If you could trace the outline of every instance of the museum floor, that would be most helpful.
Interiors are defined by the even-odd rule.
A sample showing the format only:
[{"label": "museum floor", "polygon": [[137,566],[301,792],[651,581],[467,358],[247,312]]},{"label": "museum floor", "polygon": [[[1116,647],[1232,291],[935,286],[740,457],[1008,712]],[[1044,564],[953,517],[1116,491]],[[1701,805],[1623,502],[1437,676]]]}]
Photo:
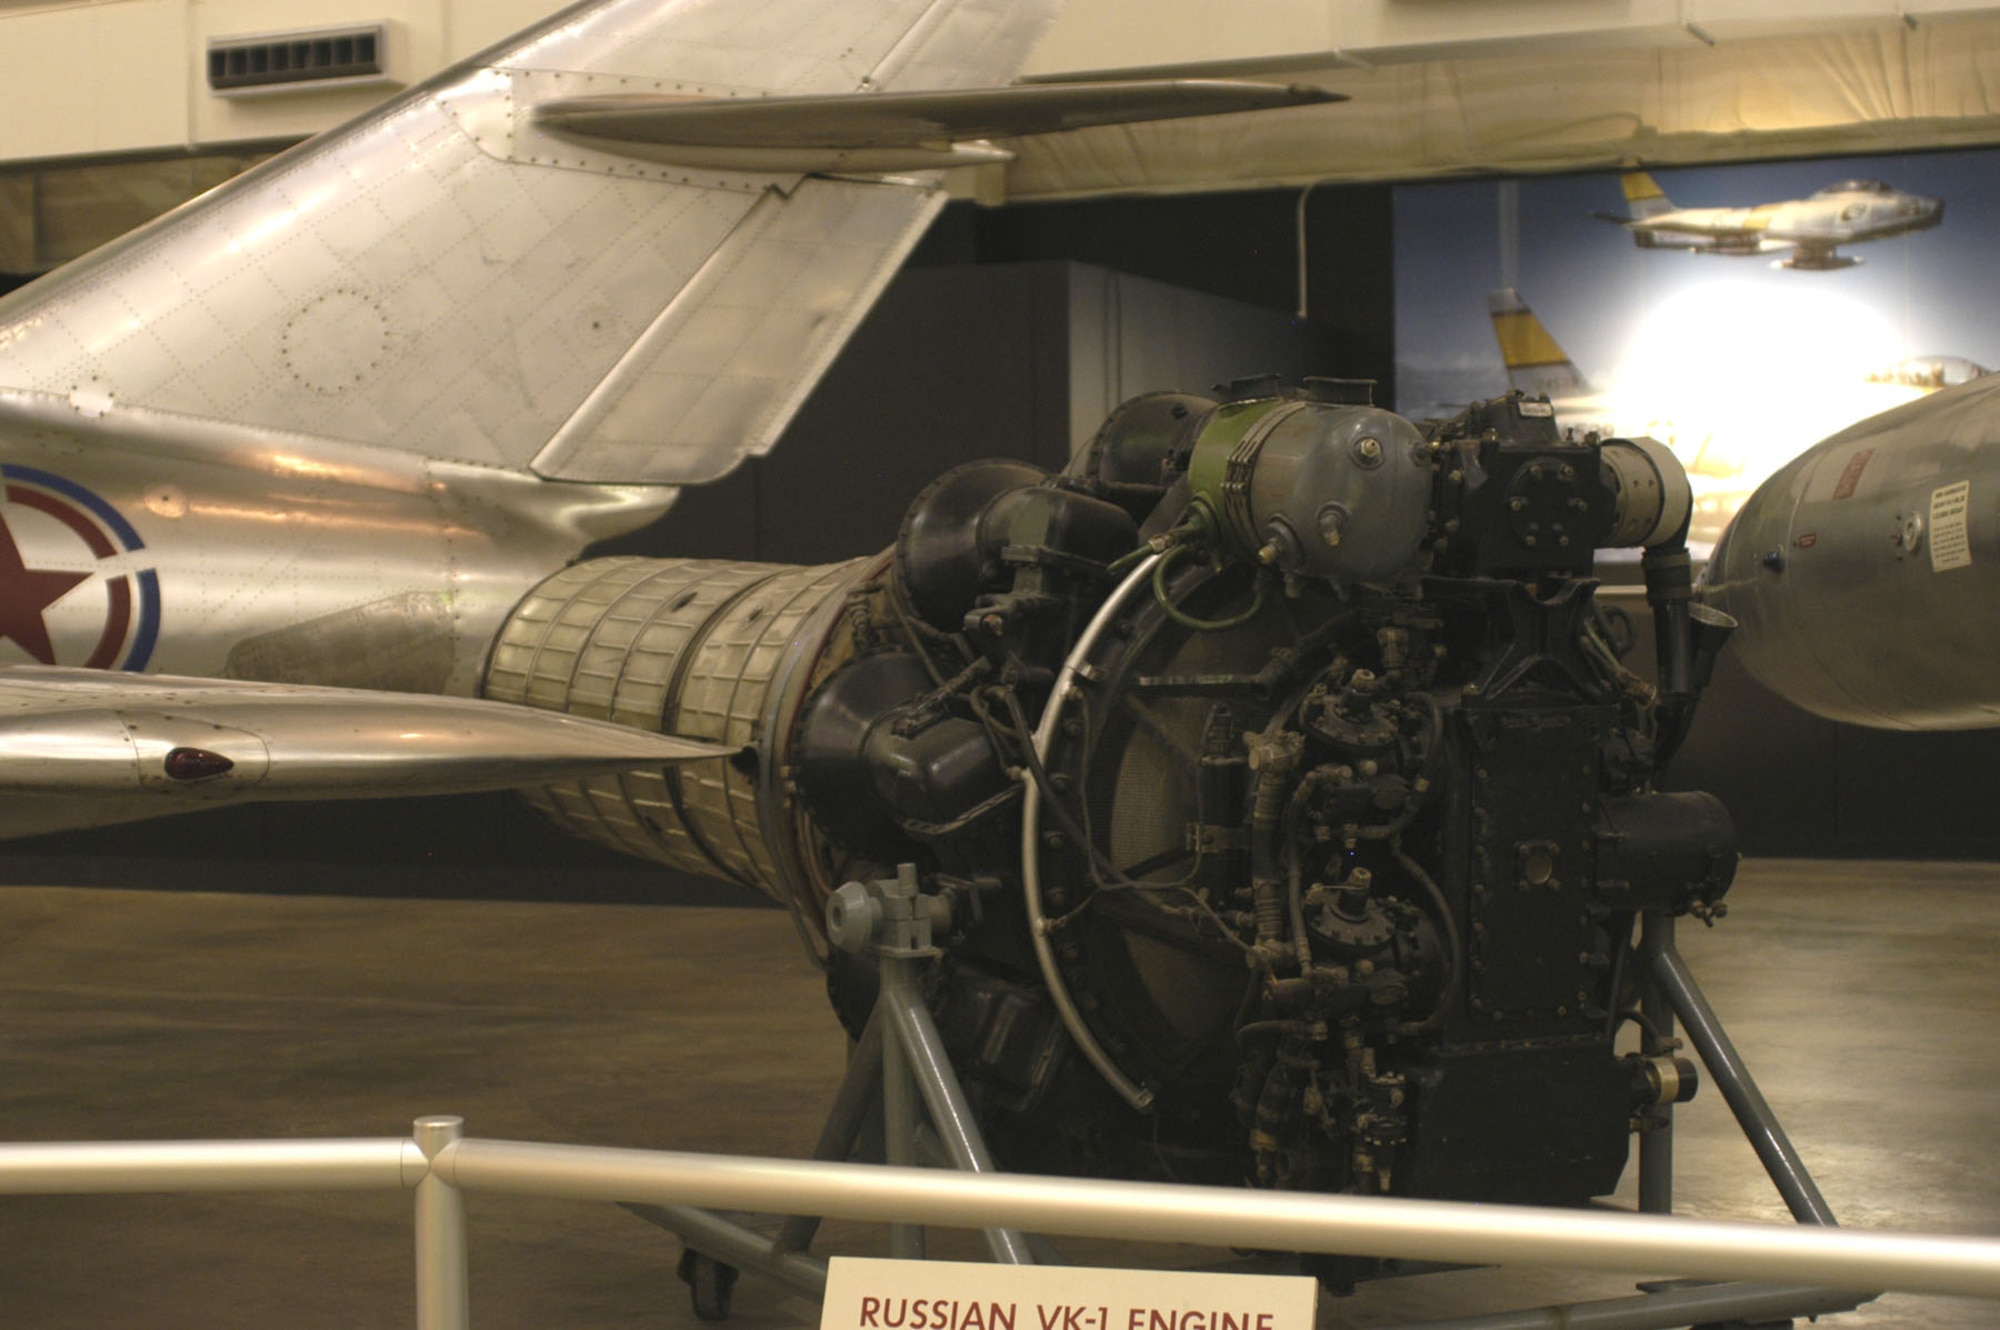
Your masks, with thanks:
[{"label": "museum floor", "polygon": [[[806,1153],[842,1062],[842,1043],[786,917],[774,910],[423,901],[11,887],[0,901],[0,1140],[395,1135],[420,1113],[460,1112],[475,1136],[790,1155]],[[1683,949],[1835,1209],[1848,1225],[2000,1236],[2000,971],[2000,865],[1747,862],[1721,927],[1685,926]],[[411,1229],[407,1196],[0,1197],[0,1327],[377,1327],[411,1322]],[[478,1328],[696,1325],[673,1271],[674,1241],[615,1207],[474,1196],[470,1202],[473,1321]],[[1535,1271],[1476,1271],[1375,1285],[1350,1300],[1323,1299],[1323,1327],[1377,1326],[1629,1291],[1630,1281]],[[1711,1087],[1681,1114],[1679,1199],[1701,1216],[1782,1220],[1783,1211]],[[1896,1296],[1828,1325],[1915,1328],[2000,1325],[2000,1305]],[[737,1292],[735,1324],[750,1330],[815,1324],[814,1304],[747,1278]],[[1226,1260],[1224,1252],[1071,1244],[1072,1257],[1176,1265]],[[841,1225],[821,1250],[879,1253],[879,1230]],[[974,1249],[942,1234],[947,1254]]]}]

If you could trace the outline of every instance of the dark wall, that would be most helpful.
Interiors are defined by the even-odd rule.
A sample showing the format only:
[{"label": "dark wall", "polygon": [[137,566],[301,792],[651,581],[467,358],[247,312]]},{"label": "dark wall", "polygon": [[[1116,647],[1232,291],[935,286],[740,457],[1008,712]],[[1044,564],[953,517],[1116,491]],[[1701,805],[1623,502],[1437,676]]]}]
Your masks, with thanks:
[{"label": "dark wall", "polygon": [[1872,730],[1825,721],[1788,704],[1751,679],[1725,654],[1672,776],[1674,788],[1709,790],[1725,801],[1736,820],[1743,849],[1753,854],[1815,857],[2000,858],[2000,819],[1994,816],[1995,773],[2000,771],[2000,730],[1929,733]]},{"label": "dark wall", "polygon": [[1018,456],[1055,468],[1066,458],[1068,442],[1068,290],[1065,264],[1048,262],[1004,266],[914,267],[898,275],[769,455],[752,459],[721,482],[688,492],[651,528],[596,546],[592,552],[816,563],[870,553],[890,543],[910,501],[932,478],[959,462],[990,456]]},{"label": "dark wall", "polygon": [[[1795,707],[1750,678],[1725,647],[1688,737],[1662,785],[1673,790],[1705,790],[1723,800],[1736,824],[1740,849],[1752,855],[1795,857],[1973,859],[2000,858],[2000,821],[1991,814],[1995,772],[2000,770],[2000,730],[1932,733],[1878,731],[1824,720]],[[1637,641],[1626,663],[1650,680],[1656,677],[1649,617],[1642,600],[1619,597],[1615,602],[1633,614]]]},{"label": "dark wall", "polygon": [[[1299,190],[1263,190],[1152,198],[1114,198],[985,209],[955,203],[942,215],[910,263],[1000,263],[1066,258],[1274,309],[1295,312],[1299,302]],[[1306,195],[1304,215],[1309,323],[1322,342],[1323,374],[1378,380],[1378,401],[1394,402],[1394,305],[1391,189],[1385,185],[1319,186]]]}]

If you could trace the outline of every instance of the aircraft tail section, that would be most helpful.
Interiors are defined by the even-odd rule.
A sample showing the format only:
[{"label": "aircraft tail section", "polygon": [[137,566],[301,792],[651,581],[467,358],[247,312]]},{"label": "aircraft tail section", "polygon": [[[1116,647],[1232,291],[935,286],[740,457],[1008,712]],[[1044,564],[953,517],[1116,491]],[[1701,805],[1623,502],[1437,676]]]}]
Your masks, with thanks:
[{"label": "aircraft tail section", "polygon": [[1630,220],[1643,221],[1675,210],[1675,206],[1649,173],[1642,171],[1626,172],[1620,179],[1626,203]]},{"label": "aircraft tail section", "polygon": [[1591,391],[1582,373],[1513,288],[1505,288],[1492,292],[1489,303],[1494,330],[1507,369],[1510,387],[1532,396],[1545,396],[1552,399],[1574,397]]},{"label": "aircraft tail section", "polygon": [[716,477],[770,445],[943,201],[934,172],[860,180],[680,166],[557,135],[535,119],[538,105],[618,90],[699,98],[794,96],[987,86],[1010,79],[1060,5],[1048,0],[590,0],[408,92],[350,125],[307,143],[0,302],[0,416],[74,417],[202,440],[205,422],[373,446],[575,480],[683,485]]}]

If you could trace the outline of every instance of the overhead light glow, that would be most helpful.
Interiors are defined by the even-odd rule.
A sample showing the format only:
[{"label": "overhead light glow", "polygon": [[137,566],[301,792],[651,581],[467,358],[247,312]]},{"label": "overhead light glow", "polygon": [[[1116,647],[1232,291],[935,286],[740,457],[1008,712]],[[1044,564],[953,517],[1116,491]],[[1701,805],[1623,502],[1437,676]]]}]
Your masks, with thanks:
[{"label": "overhead light glow", "polygon": [[1632,336],[1608,394],[1609,415],[1623,432],[1646,432],[1670,445],[1686,466],[1697,491],[1696,540],[1710,541],[1762,480],[1811,445],[1854,422],[1920,396],[1923,390],[1905,383],[1879,381],[1883,369],[1907,355],[1897,330],[1879,310],[1810,279],[1775,283],[1722,278],[1695,283],[1655,305]]}]

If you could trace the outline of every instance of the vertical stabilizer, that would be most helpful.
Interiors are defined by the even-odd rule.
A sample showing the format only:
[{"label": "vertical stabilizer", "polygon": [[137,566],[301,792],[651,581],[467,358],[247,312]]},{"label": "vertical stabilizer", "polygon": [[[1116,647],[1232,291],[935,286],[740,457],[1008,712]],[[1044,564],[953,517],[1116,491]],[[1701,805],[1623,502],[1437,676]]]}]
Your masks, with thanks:
[{"label": "vertical stabilizer", "polygon": [[540,102],[619,90],[700,98],[958,88],[1008,82],[1060,7],[1052,0],[588,0],[0,301],[0,413],[60,424],[66,415],[200,442],[208,422],[363,444],[577,480],[676,484],[709,480],[770,445],[942,202],[936,173],[861,180],[687,169],[560,141],[533,123]]},{"label": "vertical stabilizer", "polygon": [[1675,210],[1675,206],[1649,173],[1641,171],[1626,172],[1621,178],[1621,184],[1626,201],[1628,214],[1632,220],[1647,220]]},{"label": "vertical stabilizer", "polygon": [[1592,391],[1579,370],[1513,288],[1494,290],[1489,299],[1493,328],[1507,369],[1510,387],[1532,396],[1545,396],[1553,400],[1582,396]]}]

